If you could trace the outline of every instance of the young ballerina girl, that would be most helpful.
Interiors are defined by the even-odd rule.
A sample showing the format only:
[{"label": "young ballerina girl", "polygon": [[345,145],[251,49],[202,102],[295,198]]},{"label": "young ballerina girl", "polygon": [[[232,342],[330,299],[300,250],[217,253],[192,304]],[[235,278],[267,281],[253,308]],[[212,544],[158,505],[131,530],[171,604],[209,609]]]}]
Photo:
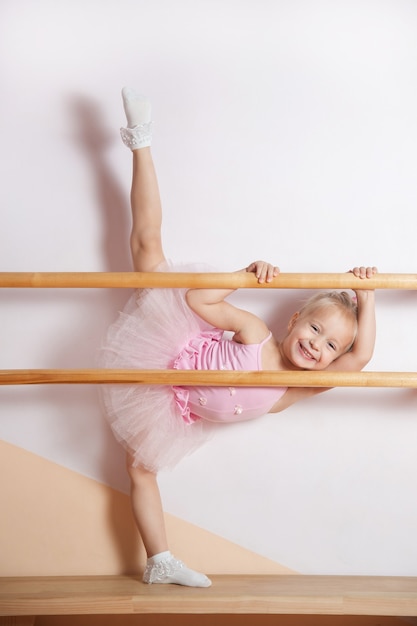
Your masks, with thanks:
[{"label": "young ballerina girl", "polygon": [[[290,319],[286,336],[281,340],[275,339],[264,322],[253,314],[239,309],[225,300],[232,290],[220,289],[145,289],[136,291],[109,331],[101,356],[101,366],[107,368],[153,369],[306,370],[361,370],[372,357],[375,338],[374,291],[365,288],[356,290],[356,302],[345,292],[323,292],[313,297]],[[321,392],[324,388],[228,388],[109,385],[102,387],[105,409],[115,435],[127,450],[127,465],[131,483],[131,498],[134,517],[148,557],[143,579],[147,583],[172,583],[189,586],[206,587],[212,583],[205,575],[188,568],[169,552],[156,473],[161,469],[172,466],[204,442],[219,423],[253,419],[269,412],[279,412],[297,401]],[[163,271],[197,271],[196,266],[173,267],[165,260],[161,240],[161,207],[157,181],[151,154],[151,109],[149,101],[127,87],[121,91],[128,125],[120,131],[123,141],[133,152],[133,170],[131,200],[133,223],[130,241],[134,270],[140,272]],[[262,261],[255,261],[242,271],[254,273],[260,283],[279,279],[277,267]],[[364,279],[371,277],[377,270],[373,267],[352,269],[355,276]],[[230,341],[222,336],[225,330],[235,333]]]}]

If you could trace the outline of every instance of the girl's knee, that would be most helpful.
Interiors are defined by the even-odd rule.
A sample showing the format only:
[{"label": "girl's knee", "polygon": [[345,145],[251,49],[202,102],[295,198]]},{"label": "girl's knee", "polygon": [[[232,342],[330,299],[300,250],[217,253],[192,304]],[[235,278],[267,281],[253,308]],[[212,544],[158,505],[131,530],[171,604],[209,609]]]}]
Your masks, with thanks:
[{"label": "girl's knee", "polygon": [[128,453],[126,460],[126,464],[128,473],[130,478],[133,483],[139,483],[145,481],[153,480],[156,478],[156,474],[141,465],[133,465],[134,461],[132,456]]},{"label": "girl's knee", "polygon": [[130,242],[131,253],[135,269],[138,271],[153,271],[158,265],[164,261],[164,257],[160,233],[152,229],[149,229],[145,232],[140,232],[132,231]]}]

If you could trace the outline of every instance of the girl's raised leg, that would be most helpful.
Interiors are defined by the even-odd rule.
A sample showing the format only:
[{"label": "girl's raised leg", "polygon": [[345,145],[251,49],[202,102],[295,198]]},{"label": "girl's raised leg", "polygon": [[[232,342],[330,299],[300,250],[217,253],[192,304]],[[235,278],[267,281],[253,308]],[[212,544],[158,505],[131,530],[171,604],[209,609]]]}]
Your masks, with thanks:
[{"label": "girl's raised leg", "polygon": [[[129,88],[124,88],[122,94],[127,120],[127,128],[121,129],[121,135],[124,143],[133,151],[133,172],[131,192],[132,223],[131,242],[132,259],[135,271],[148,272],[154,271],[165,259],[162,246],[161,235],[162,212],[158,185],[150,148],[151,138],[151,109],[149,101]],[[148,559],[143,579],[145,583],[173,583],[187,586],[206,587],[211,586],[211,581],[204,575],[187,568],[183,563],[172,556],[168,549],[163,509],[156,475],[142,467],[133,467],[132,460],[128,455],[127,465],[131,483],[131,499],[134,518],[146,550]]]},{"label": "girl's raised leg", "polygon": [[150,147],[152,126],[150,102],[143,96],[138,95],[131,88],[124,88],[122,92],[123,102],[127,120],[127,128],[121,128],[122,141],[132,150],[133,164],[131,194],[132,226],[130,243],[133,263],[135,271],[151,272],[165,260],[162,245],[161,235],[162,211],[158,184]]}]

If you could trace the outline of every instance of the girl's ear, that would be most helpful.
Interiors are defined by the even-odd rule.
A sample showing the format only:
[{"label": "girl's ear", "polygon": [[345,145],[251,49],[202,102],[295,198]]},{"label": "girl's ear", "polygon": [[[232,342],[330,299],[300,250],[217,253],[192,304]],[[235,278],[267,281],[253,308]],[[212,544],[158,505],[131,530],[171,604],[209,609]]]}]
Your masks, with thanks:
[{"label": "girl's ear", "polygon": [[297,312],[293,314],[289,321],[288,326],[288,331],[291,331],[293,328],[301,313]]}]

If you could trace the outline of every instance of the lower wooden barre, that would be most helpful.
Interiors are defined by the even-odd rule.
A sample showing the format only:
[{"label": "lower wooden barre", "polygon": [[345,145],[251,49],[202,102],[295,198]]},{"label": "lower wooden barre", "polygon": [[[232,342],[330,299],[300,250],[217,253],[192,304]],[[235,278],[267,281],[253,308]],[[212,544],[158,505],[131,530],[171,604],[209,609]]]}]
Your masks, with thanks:
[{"label": "lower wooden barre", "polygon": [[153,272],[147,273],[129,272],[0,272],[0,288],[191,288],[225,288],[229,289],[248,288],[291,289],[361,289],[398,289],[417,290],[417,274],[376,274],[373,278],[362,280],[349,273],[282,273],[270,283],[259,284],[253,273],[225,273],[215,272],[209,273]]},{"label": "lower wooden barre", "polygon": [[0,615],[17,616],[27,615],[148,614],[225,614],[338,615],[417,616],[417,577],[264,575],[211,575],[213,585],[209,588],[192,588],[173,585],[145,585],[135,578],[126,576],[31,577],[13,578],[0,578]]},{"label": "lower wooden barre", "polygon": [[0,370],[0,385],[59,384],[118,384],[204,386],[287,387],[386,387],[417,388],[417,372],[357,372],[257,371],[226,371],[222,370],[202,371],[160,370],[91,369],[21,369],[19,370]]}]

